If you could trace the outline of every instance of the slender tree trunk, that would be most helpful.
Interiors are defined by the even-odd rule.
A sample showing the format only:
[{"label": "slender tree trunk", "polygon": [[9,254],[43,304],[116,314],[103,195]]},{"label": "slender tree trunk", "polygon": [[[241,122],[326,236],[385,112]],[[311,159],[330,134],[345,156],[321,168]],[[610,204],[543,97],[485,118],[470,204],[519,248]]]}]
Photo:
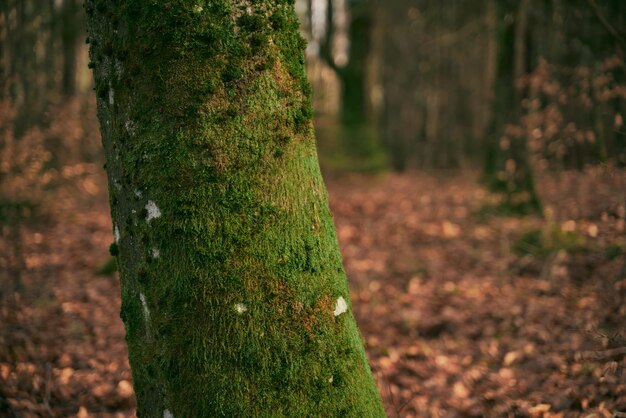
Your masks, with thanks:
[{"label": "slender tree trunk", "polygon": [[[494,105],[484,170],[484,180],[491,190],[502,194],[502,209],[518,213],[540,212],[541,205],[536,192],[525,133],[520,126],[523,110],[521,102],[526,93],[518,84],[520,77],[526,73],[527,46],[526,35],[528,28],[528,15],[530,8],[530,0],[521,0],[520,2],[504,1],[497,3],[499,26],[497,34],[498,38],[497,66]],[[508,20],[511,15],[516,17],[512,20]]]},{"label": "slender tree trunk", "polygon": [[525,96],[525,89],[519,87],[519,83],[522,78],[527,72],[527,52],[528,50],[527,35],[529,23],[529,12],[530,0],[520,0],[516,15],[514,45],[514,70],[513,74],[515,87],[516,97],[515,96],[516,103],[521,103],[522,98]]},{"label": "slender tree trunk", "polygon": [[62,76],[61,85],[62,91],[65,96],[73,96],[76,92],[77,64],[77,56],[79,48],[78,40],[79,30],[79,20],[78,22],[79,10],[77,0],[65,0],[63,7],[61,20],[62,24],[61,31],[62,53]]},{"label": "slender tree trunk", "polygon": [[10,8],[10,3],[7,1],[0,4],[0,101],[8,97],[9,79],[9,75],[10,55],[8,35],[9,30],[8,27],[8,17]]},{"label": "slender tree trunk", "polygon": [[367,72],[368,57],[371,47],[372,29],[373,25],[369,0],[349,0],[351,18],[350,19],[349,36],[350,42],[348,63],[340,73],[341,79],[343,84],[341,110],[342,123],[349,125],[362,125],[367,123],[370,109],[368,97]]},{"label": "slender tree trunk", "polygon": [[270,0],[247,3],[223,0],[209,2],[184,0],[119,2],[92,0],[86,2],[89,35],[108,176],[115,240],[111,251],[118,255],[122,294],[122,307],[139,417],[279,416],[376,417],[385,415],[366,358],[351,308],[349,293],[317,160],[311,120],[310,93],[304,70],[303,41],[297,31],[298,23],[290,0]]},{"label": "slender tree trunk", "polygon": [[493,111],[494,87],[496,75],[497,61],[496,59],[498,47],[496,33],[498,22],[495,0],[488,0],[485,9],[485,15],[484,19],[486,30],[486,37],[484,45],[484,71],[481,77],[481,82],[482,90],[479,97],[483,101],[478,107],[477,115],[478,119],[476,130],[476,143],[480,148],[484,148],[491,118],[491,112]]}]

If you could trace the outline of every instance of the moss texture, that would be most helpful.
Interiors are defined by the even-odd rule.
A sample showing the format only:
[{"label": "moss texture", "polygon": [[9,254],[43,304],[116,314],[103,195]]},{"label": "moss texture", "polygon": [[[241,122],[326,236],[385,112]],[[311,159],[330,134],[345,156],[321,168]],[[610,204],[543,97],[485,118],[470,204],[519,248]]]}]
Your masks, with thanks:
[{"label": "moss texture", "polygon": [[[310,88],[304,73],[303,41],[298,32],[292,1],[160,0],[88,0],[85,6],[103,140],[122,289],[122,317],[125,324],[139,417],[287,416],[384,417],[382,404],[369,368],[349,300],[349,293],[317,160],[311,120]],[[348,301],[348,311],[335,317],[333,312],[340,297]]]}]

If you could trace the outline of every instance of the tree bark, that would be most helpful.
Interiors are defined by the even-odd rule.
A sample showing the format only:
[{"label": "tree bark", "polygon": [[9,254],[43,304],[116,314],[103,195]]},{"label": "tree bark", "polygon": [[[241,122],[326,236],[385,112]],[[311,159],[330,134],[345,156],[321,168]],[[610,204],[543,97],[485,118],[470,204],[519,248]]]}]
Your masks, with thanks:
[{"label": "tree bark", "polygon": [[381,400],[372,377],[352,311],[326,193],[319,171],[311,122],[310,89],[304,71],[303,47],[292,1],[272,0],[250,2],[173,0],[168,2],[87,0],[86,6],[91,58],[98,99],[98,110],[106,158],[115,241],[110,250],[119,257],[122,307],[139,417],[257,416],[384,416]]}]

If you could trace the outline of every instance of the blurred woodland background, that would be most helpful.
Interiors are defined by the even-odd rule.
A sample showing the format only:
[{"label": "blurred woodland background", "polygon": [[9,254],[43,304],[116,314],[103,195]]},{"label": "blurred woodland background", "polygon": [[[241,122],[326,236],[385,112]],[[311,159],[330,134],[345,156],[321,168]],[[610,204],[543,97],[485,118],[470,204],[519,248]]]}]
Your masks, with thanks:
[{"label": "blurred woodland background", "polygon": [[[614,0],[296,0],[295,5],[307,43],[307,66],[313,89],[318,150],[326,178],[357,317],[389,416],[450,417],[626,417],[626,124],[626,1]],[[105,176],[81,0],[1,0],[0,11],[0,416],[133,416],[134,401],[119,308],[119,285],[108,247],[112,240]]]}]

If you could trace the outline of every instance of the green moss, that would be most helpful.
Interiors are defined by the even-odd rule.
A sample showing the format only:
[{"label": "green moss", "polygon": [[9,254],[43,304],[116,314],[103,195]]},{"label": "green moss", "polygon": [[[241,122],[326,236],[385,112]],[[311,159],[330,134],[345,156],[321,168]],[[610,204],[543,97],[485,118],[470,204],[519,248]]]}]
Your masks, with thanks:
[{"label": "green moss", "polygon": [[288,28],[288,18],[285,14],[284,9],[279,9],[272,14],[269,19],[271,25],[273,30],[280,32]]},{"label": "green moss", "polygon": [[226,83],[232,82],[242,78],[243,74],[241,70],[241,66],[236,63],[230,63],[222,73],[222,80]]},{"label": "green moss", "polygon": [[259,32],[264,30],[266,25],[266,20],[261,16],[257,14],[251,14],[244,13],[238,18],[237,22],[240,28],[251,33]]},{"label": "green moss", "polygon": [[100,13],[102,13],[106,12],[107,8],[107,2],[104,0],[97,0],[99,1],[95,1],[95,6],[96,10]]},{"label": "green moss", "polygon": [[513,252],[521,256],[528,255],[542,259],[544,259],[551,255],[560,251],[574,252],[587,251],[588,247],[583,236],[574,232],[568,231],[563,231],[558,225],[554,225],[544,230],[531,230],[526,232],[513,244],[512,248]]},{"label": "green moss", "polygon": [[117,261],[114,257],[110,257],[108,260],[99,267],[97,269],[95,273],[98,275],[103,276],[108,276],[112,275],[116,272],[118,271],[117,262]]},{"label": "green moss", "polygon": [[625,254],[626,254],[626,245],[622,244],[611,244],[606,247],[605,251],[605,255],[608,260],[613,260]]},{"label": "green moss", "polygon": [[97,83],[95,88],[97,97],[100,99],[104,100],[107,98],[108,92],[108,87],[104,81],[100,81],[102,82]]},{"label": "green moss", "polygon": [[110,42],[109,42],[104,45],[103,50],[102,50],[105,56],[112,56],[113,54],[113,44]]}]

